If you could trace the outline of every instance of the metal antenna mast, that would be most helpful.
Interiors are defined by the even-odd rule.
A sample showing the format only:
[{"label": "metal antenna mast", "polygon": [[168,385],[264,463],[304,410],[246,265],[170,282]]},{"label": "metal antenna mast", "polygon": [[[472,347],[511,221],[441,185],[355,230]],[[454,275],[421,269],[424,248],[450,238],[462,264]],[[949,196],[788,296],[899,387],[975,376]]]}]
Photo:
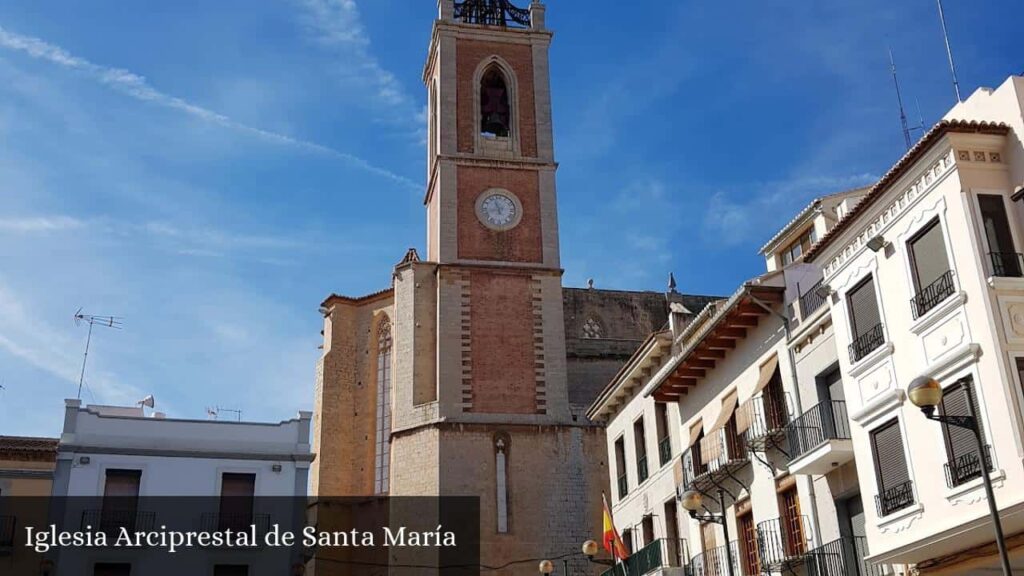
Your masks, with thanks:
[{"label": "metal antenna mast", "polygon": [[958,103],[962,101],[955,65],[952,53],[942,4],[942,0],[936,0],[946,49],[954,87],[955,93]]},{"label": "metal antenna mast", "polygon": [[906,146],[909,150],[912,144],[911,138],[902,98],[892,51],[890,46],[888,49],[892,75],[894,82],[895,89],[899,106],[901,126]]},{"label": "metal antenna mast", "polygon": [[77,399],[81,399],[81,393],[84,381],[84,376],[91,339],[92,330],[94,325],[98,325],[109,328],[120,329],[124,326],[121,317],[111,316],[96,316],[82,313],[82,309],[80,307],[74,316],[75,325],[77,326],[84,322],[89,325],[87,338],[78,387]]}]

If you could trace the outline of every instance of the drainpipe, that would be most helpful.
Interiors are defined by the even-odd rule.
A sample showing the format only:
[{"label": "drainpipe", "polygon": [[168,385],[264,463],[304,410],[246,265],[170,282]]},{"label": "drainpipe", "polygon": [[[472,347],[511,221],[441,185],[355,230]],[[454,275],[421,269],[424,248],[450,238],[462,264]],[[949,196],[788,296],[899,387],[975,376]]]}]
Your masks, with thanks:
[{"label": "drainpipe", "polygon": [[[785,330],[787,354],[789,359],[790,375],[795,387],[794,394],[797,415],[803,414],[799,384],[795,368],[795,356],[792,349],[788,344],[791,337],[791,327],[790,320],[787,316],[776,311],[769,305],[755,297],[749,296],[753,302],[781,320]],[[811,505],[811,520],[814,531],[814,539],[818,542],[816,547],[822,544],[817,500],[814,488],[814,478],[809,478],[808,489]]]}]

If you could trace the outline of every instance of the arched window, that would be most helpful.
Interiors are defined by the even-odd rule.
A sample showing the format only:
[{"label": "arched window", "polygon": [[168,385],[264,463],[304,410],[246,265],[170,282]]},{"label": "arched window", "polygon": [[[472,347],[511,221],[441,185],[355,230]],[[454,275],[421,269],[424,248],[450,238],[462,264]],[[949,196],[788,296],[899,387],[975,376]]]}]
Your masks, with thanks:
[{"label": "arched window", "polygon": [[506,434],[500,433],[495,435],[494,441],[496,472],[496,496],[497,524],[496,529],[498,533],[509,533],[509,519],[508,462],[508,455],[510,439]]},{"label": "arched window", "polygon": [[390,394],[392,349],[393,344],[389,319],[385,317],[379,322],[377,334],[377,373],[376,382],[377,386],[376,411],[375,482],[374,489],[376,494],[385,494],[389,492],[391,415]]},{"label": "arched window", "polygon": [[497,65],[492,65],[483,74],[480,85],[480,130],[484,136],[506,138],[510,136],[512,121],[511,114],[510,95],[505,77]]}]

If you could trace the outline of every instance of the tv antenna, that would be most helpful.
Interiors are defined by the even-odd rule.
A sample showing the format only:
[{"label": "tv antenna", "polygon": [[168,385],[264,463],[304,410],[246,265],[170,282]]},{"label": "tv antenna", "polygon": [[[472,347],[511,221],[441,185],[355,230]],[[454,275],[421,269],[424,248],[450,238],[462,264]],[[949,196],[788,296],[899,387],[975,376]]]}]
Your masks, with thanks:
[{"label": "tv antenna", "polygon": [[944,40],[949,64],[955,93],[958,103],[962,101],[954,60],[952,53],[942,4],[942,0],[936,0]]},{"label": "tv antenna", "polygon": [[79,326],[83,321],[89,325],[87,338],[78,388],[77,398],[81,400],[81,394],[84,381],[84,377],[89,349],[91,341],[91,335],[94,325],[99,325],[103,327],[115,329],[122,329],[123,325],[121,317],[111,316],[97,316],[82,313],[82,307],[74,314],[74,321],[76,326]]},{"label": "tv antenna", "polygon": [[903,103],[891,46],[888,46],[888,53],[890,61],[891,72],[893,79],[900,112],[900,118],[902,131],[907,149],[911,149],[912,143],[910,133]]},{"label": "tv antenna", "polygon": [[228,412],[236,414],[236,421],[241,422],[242,410],[238,409],[233,409],[225,408],[218,406],[212,407],[206,407],[206,412],[209,419],[213,420],[217,420],[220,412]]}]

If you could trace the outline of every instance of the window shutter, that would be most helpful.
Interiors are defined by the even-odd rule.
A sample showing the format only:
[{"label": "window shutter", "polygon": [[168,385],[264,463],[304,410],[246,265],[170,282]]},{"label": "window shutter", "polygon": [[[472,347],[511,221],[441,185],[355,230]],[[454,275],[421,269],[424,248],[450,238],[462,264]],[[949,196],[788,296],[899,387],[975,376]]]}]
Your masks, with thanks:
[{"label": "window shutter", "polygon": [[[968,454],[976,454],[976,440],[972,431],[954,426],[943,424],[943,428],[947,452],[950,462],[954,462],[958,458]],[[972,385],[969,381],[963,381],[948,388],[944,393],[940,409],[943,415],[954,416],[968,416],[972,414],[969,407],[967,387]],[[973,415],[979,415],[980,411],[976,395],[973,400]],[[978,422],[984,439],[984,428],[979,418]]]},{"label": "window shutter", "polygon": [[878,310],[873,278],[869,277],[852,290],[849,296],[849,303],[852,320],[854,336],[859,337],[867,333],[880,323],[880,315]]},{"label": "window shutter", "polygon": [[911,242],[911,250],[915,279],[919,291],[935,282],[950,269],[941,227],[939,220],[935,219],[925,230],[917,235]]},{"label": "window shutter", "polygon": [[887,490],[909,481],[909,474],[906,461],[901,433],[897,419],[891,421],[872,432],[872,444],[875,456],[876,471],[880,492]]}]

